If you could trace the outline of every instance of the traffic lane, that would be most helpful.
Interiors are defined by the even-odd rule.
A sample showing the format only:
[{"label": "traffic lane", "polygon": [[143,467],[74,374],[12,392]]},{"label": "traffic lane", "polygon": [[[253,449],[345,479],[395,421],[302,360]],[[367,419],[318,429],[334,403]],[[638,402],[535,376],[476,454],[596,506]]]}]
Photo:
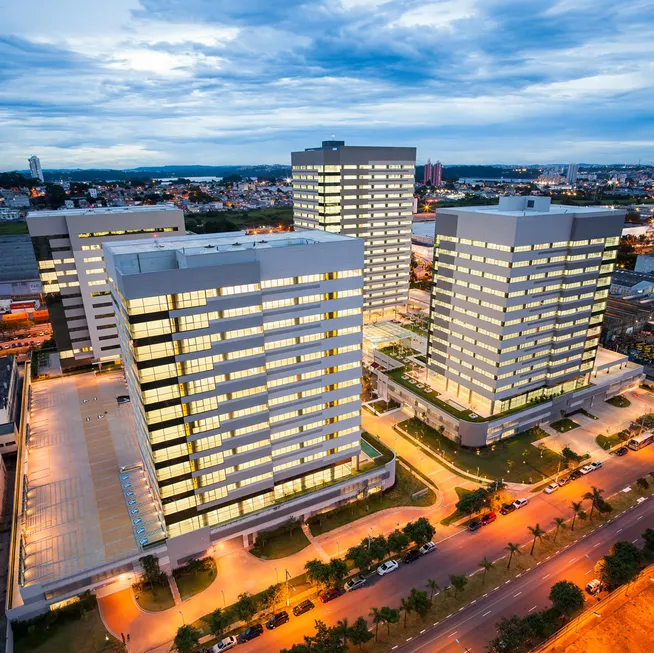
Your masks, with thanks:
[{"label": "traffic lane", "polygon": [[[400,647],[402,651],[438,651],[446,652],[462,649],[452,648],[456,643],[452,638],[458,639],[461,645],[469,647],[472,652],[485,651],[486,643],[496,635],[495,625],[504,616],[508,618],[514,615],[524,616],[537,610],[542,610],[551,606],[548,596],[552,585],[560,580],[571,580],[583,589],[588,581],[594,578],[594,566],[608,551],[611,545],[617,541],[628,541],[642,546],[641,534],[654,520],[654,500],[649,499],[572,545],[568,549],[535,567],[496,591],[490,585],[488,596],[477,601],[474,608],[468,607],[456,616]],[[597,603],[597,599],[585,593],[587,608]]]}]

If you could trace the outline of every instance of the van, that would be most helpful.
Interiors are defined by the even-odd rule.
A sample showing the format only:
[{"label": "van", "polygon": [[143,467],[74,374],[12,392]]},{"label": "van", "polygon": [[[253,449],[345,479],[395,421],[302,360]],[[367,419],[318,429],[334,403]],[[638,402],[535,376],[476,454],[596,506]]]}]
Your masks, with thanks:
[{"label": "van", "polygon": [[594,579],[586,584],[585,589],[588,594],[595,595],[600,591],[601,587],[601,581],[598,579]]}]

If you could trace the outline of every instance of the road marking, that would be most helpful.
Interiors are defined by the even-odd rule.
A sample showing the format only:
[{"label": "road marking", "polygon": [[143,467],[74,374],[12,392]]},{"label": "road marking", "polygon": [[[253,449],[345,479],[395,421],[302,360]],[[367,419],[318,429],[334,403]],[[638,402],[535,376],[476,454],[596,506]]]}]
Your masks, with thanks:
[{"label": "road marking", "polygon": [[399,645],[395,645],[391,650],[393,650],[397,649]]},{"label": "road marking", "polygon": [[541,578],[544,580],[546,579],[552,574],[547,573],[549,574],[547,574]]},{"label": "road marking", "polygon": [[639,541],[637,540],[640,538],[637,538],[633,540],[632,543],[634,544]]},{"label": "road marking", "polygon": [[459,631],[456,631],[452,632],[449,636],[448,634],[448,638],[453,636]]},{"label": "road marking", "polygon": [[506,581],[505,584],[508,584],[512,581],[510,579]]},{"label": "road marking", "polygon": [[592,569],[590,570],[588,570],[587,573],[586,571],[584,575],[587,575],[593,571]]},{"label": "road marking", "polygon": [[499,586],[498,586],[496,587],[495,587],[493,591],[497,591],[495,590],[499,589]]},{"label": "road marking", "polygon": [[596,548],[602,544],[600,541],[598,544],[597,542],[594,546],[593,544],[593,549]]},{"label": "road marking", "polygon": [[513,596],[515,597],[513,598],[516,598],[523,593],[521,591],[519,592]]},{"label": "road marking", "polygon": [[411,641],[412,637],[408,637],[410,638],[406,639],[407,642]]},{"label": "road marking", "polygon": [[575,557],[571,559],[570,562],[571,564],[575,562],[575,561],[579,558]]},{"label": "road marking", "polygon": [[420,634],[424,634],[426,630],[427,629],[424,629],[420,631]]},{"label": "road marking", "polygon": [[637,520],[637,521],[643,518],[643,515],[642,515],[638,517]]},{"label": "road marking", "polygon": [[478,601],[476,599],[472,601],[471,601],[470,605],[474,604]]},{"label": "road marking", "polygon": [[466,606],[464,606],[460,608],[459,611],[459,612],[464,610]]},{"label": "road marking", "polygon": [[481,616],[484,617],[491,613],[491,610],[488,611]]},{"label": "road marking", "polygon": [[536,605],[534,606],[527,611],[530,613],[538,607]]},{"label": "road marking", "polygon": [[621,528],[617,530],[616,533],[616,534],[621,532],[623,529]]},{"label": "road marking", "polygon": [[452,612],[451,614],[448,614],[446,618],[446,619],[452,616]]},{"label": "road marking", "polygon": [[486,598],[488,596],[487,592],[486,594],[484,594],[482,598]]},{"label": "road marking", "polygon": [[438,625],[440,622],[435,622],[433,625],[434,627]]}]

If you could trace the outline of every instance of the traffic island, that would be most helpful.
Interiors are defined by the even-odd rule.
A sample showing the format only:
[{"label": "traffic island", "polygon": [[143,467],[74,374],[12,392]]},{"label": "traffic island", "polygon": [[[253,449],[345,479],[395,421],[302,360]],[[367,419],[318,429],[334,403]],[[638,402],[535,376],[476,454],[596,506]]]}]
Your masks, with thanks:
[{"label": "traffic island", "polygon": [[631,406],[631,402],[622,395],[618,395],[613,397],[605,402],[615,407],[621,408],[625,408]]},{"label": "traffic island", "polygon": [[207,558],[191,560],[185,565],[174,570],[173,575],[182,601],[186,600],[208,588],[212,584],[216,577],[216,565],[212,557],[205,557]]},{"label": "traffic island", "polygon": [[175,601],[169,584],[167,581],[165,585],[155,585],[149,588],[142,583],[133,585],[132,589],[136,603],[140,609],[146,612],[161,612],[174,607]]},{"label": "traffic island", "polygon": [[300,524],[297,520],[290,520],[274,530],[262,531],[258,533],[254,546],[248,551],[253,555],[263,560],[273,560],[289,556],[299,552],[308,546],[310,542],[302,530]]}]

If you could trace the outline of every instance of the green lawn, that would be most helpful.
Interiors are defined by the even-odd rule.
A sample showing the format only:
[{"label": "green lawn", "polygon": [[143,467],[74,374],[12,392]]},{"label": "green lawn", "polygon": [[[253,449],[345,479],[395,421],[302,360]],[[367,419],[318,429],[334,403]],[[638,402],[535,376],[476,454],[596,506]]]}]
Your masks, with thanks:
[{"label": "green lawn", "polygon": [[366,499],[362,499],[322,514],[309,517],[308,524],[313,536],[317,536],[323,533],[330,531],[373,513],[390,508],[407,505],[422,507],[433,505],[437,498],[431,488],[426,495],[413,501],[411,495],[426,488],[425,484],[419,479],[414,476],[398,463],[396,467],[396,480],[394,486],[385,492],[372,494]]},{"label": "green lawn", "polygon": [[439,433],[416,418],[412,418],[398,425],[461,470],[476,474],[478,469],[480,475],[493,479],[503,479],[510,482],[537,482],[545,478],[556,474],[561,457],[550,449],[536,447],[531,444],[548,435],[536,427],[487,447],[476,449],[463,448]]},{"label": "green lawn", "polygon": [[169,584],[162,586],[157,586],[152,589],[139,589],[133,588],[134,596],[139,606],[144,610],[152,612],[164,611],[175,606],[175,604]]},{"label": "green lawn", "polygon": [[6,222],[0,223],[0,235],[10,235],[27,234],[28,230],[27,225],[25,221],[20,221],[18,222]]},{"label": "green lawn", "polygon": [[[453,513],[442,519],[440,523],[445,526],[448,526],[454,523],[467,515],[456,508]],[[470,494],[471,490],[459,487],[454,487],[455,491],[459,499],[463,498],[466,494]]]},{"label": "green lawn", "polygon": [[292,531],[284,525],[274,530],[268,531],[263,537],[260,532],[257,542],[254,547],[249,552],[259,558],[272,560],[290,556],[306,548],[310,543],[298,523]]},{"label": "green lawn", "polygon": [[627,399],[620,395],[618,395],[606,401],[606,403],[616,407],[623,408],[629,407],[632,403]]},{"label": "green lawn", "polygon": [[391,400],[390,402],[383,400],[379,400],[369,405],[380,414],[400,407],[400,404],[398,402]]},{"label": "green lawn", "polygon": [[628,441],[631,438],[628,432],[623,436],[621,431],[610,435],[599,434],[596,438],[596,442],[604,449],[609,449],[621,443]]},{"label": "green lawn", "polygon": [[212,584],[216,577],[216,569],[215,564],[212,559],[211,564],[211,568],[193,573],[184,573],[174,572],[176,584],[180,595],[183,600],[201,592]]},{"label": "green lawn", "polygon": [[580,427],[579,424],[567,418],[563,418],[550,424],[550,427],[560,433],[565,433]]},{"label": "green lawn", "polygon": [[[17,639],[14,644],[15,653],[61,653],[67,651],[79,653],[111,653],[125,650],[122,644],[107,632],[99,614],[99,610],[96,608],[86,613],[85,618],[55,624],[47,629],[42,627],[36,628],[33,634],[21,639]],[[110,637],[107,642],[106,637]]]}]

